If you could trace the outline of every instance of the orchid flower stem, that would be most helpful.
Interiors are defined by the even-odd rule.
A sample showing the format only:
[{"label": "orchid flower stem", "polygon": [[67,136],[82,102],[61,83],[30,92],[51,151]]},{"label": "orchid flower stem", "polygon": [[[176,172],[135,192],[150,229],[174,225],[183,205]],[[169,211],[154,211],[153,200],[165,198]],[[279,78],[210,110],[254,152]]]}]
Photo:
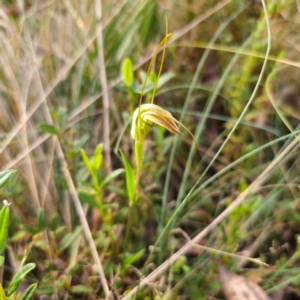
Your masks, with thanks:
[{"label": "orchid flower stem", "polygon": [[137,168],[136,179],[135,186],[136,184],[136,193],[137,195],[137,191],[139,183],[140,176],[142,168],[143,162],[143,141],[135,141],[135,155]]},{"label": "orchid flower stem", "polygon": [[127,221],[125,233],[125,238],[124,249],[128,249],[128,243],[130,234],[130,230],[132,225],[132,209],[134,204],[133,204],[129,206],[128,218]]}]

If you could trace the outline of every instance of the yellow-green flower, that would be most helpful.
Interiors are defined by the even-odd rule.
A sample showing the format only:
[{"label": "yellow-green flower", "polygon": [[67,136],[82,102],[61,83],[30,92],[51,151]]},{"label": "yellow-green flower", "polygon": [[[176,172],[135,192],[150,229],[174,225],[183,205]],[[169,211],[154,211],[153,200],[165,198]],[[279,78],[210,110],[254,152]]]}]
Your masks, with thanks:
[{"label": "yellow-green flower", "polygon": [[173,117],[171,113],[165,110],[159,106],[154,104],[143,104],[135,110],[132,121],[131,134],[132,138],[136,141],[143,141],[146,137],[151,128],[156,124],[164,127],[171,132],[177,134],[183,134],[178,130],[177,124],[184,126]]}]

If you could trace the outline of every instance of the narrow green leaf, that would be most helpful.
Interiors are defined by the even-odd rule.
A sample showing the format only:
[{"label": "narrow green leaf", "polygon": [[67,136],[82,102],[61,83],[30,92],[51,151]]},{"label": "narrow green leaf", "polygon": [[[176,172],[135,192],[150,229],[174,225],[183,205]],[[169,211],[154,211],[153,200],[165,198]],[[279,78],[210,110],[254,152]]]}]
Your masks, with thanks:
[{"label": "narrow green leaf", "polygon": [[0,285],[0,299],[2,300],[2,299],[6,300],[7,299],[5,295],[5,293],[1,284]]},{"label": "narrow green leaf", "polygon": [[58,130],[55,126],[48,124],[40,124],[38,127],[42,132],[51,134],[52,135],[59,135],[60,133],[59,128]]},{"label": "narrow green leaf", "polygon": [[50,224],[50,229],[51,231],[55,231],[57,229],[58,225],[58,215],[56,214],[54,214],[51,219]]},{"label": "narrow green leaf", "polygon": [[43,208],[42,210],[41,208],[38,212],[38,223],[37,228],[39,233],[40,232],[44,230],[46,225],[45,224],[45,216]]},{"label": "narrow green leaf", "polygon": [[74,294],[89,294],[93,293],[94,289],[92,287],[83,285],[75,285],[70,288],[70,291]]},{"label": "narrow green leaf", "polygon": [[35,283],[31,285],[25,290],[25,291],[22,296],[20,300],[32,300],[34,295],[37,288],[37,284]]},{"label": "narrow green leaf", "polygon": [[[146,81],[146,72],[142,70],[139,71],[139,76],[142,83],[143,86],[145,79]],[[148,79],[149,81],[149,78]]]},{"label": "narrow green leaf", "polygon": [[149,77],[149,81],[153,83],[155,83],[157,79],[157,73],[153,71],[151,73],[150,71]]},{"label": "narrow green leaf", "polygon": [[102,156],[103,145],[102,144],[98,144],[94,152],[94,157],[98,156]]},{"label": "narrow green leaf", "polygon": [[36,227],[32,227],[25,224],[23,224],[21,225],[22,229],[23,229],[32,235],[32,236],[38,233],[38,229]]},{"label": "narrow green leaf", "polygon": [[5,258],[2,256],[0,256],[0,267],[3,265]]},{"label": "narrow green leaf", "polygon": [[130,201],[130,204],[133,204],[134,202],[135,187],[135,183],[134,172],[130,164],[125,156],[122,151],[120,151],[125,168],[126,178],[126,184],[128,197]]},{"label": "narrow green leaf", "polygon": [[50,296],[54,294],[57,290],[57,286],[54,286],[53,284],[46,282],[48,283],[41,283],[40,282],[39,287],[36,293],[39,295],[43,296],[48,295]]},{"label": "narrow green leaf", "polygon": [[126,272],[131,265],[132,265],[138,260],[145,254],[145,249],[141,249],[141,250],[127,257],[124,261],[122,265],[121,272],[122,276]]},{"label": "narrow green leaf", "polygon": [[[146,94],[152,92],[155,86],[155,83],[147,83],[144,90],[144,94]],[[133,90],[135,94],[141,95],[140,94],[142,93],[143,89],[143,85],[138,85],[136,86],[135,86]]]},{"label": "narrow green leaf", "polygon": [[10,241],[14,243],[22,242],[23,239],[23,242],[25,238],[26,240],[26,235],[27,235],[26,231],[22,230],[18,230],[14,235],[10,237]]},{"label": "narrow green leaf", "polygon": [[133,264],[142,257],[145,253],[145,249],[141,249],[141,250],[131,255],[124,260],[124,264],[131,265]]},{"label": "narrow green leaf", "polygon": [[7,294],[8,297],[12,295],[18,288],[20,284],[24,278],[29,272],[35,268],[36,264],[34,263],[28,263],[21,268],[13,278],[9,286]]},{"label": "narrow green leaf", "polygon": [[78,197],[84,202],[88,204],[92,207],[94,207],[99,209],[99,205],[97,201],[95,200],[95,196],[92,195],[81,191],[78,191]]},{"label": "narrow green leaf", "polygon": [[[155,86],[155,82],[152,82],[156,80],[156,75],[154,72],[150,74],[151,76],[148,80],[144,90],[145,95],[146,94],[152,92]],[[158,82],[158,88],[161,88],[164,84],[176,76],[175,75],[173,72],[168,72],[166,73],[161,75]],[[143,84],[138,84],[140,85],[133,86],[132,89],[135,94],[141,94],[143,86]],[[142,82],[146,79],[143,79],[145,75],[145,73],[140,73],[142,81]]]},{"label": "narrow green leaf", "polygon": [[81,148],[80,151],[82,157],[84,161],[87,168],[91,174],[94,174],[93,170],[93,166],[89,158],[86,154],[85,150]]},{"label": "narrow green leaf", "polygon": [[16,171],[17,170],[7,170],[0,172],[0,188],[3,188],[4,186],[11,177]]},{"label": "narrow green leaf", "polygon": [[96,173],[100,167],[102,162],[102,144],[101,144],[97,146],[95,150],[94,155],[93,168],[95,175]]},{"label": "narrow green leaf", "polygon": [[59,247],[59,251],[61,252],[70,246],[78,237],[81,233],[82,232],[82,228],[81,226],[77,226],[74,231],[66,235],[65,236],[61,241]]},{"label": "narrow green leaf", "polygon": [[9,207],[7,206],[5,206],[1,209],[0,214],[0,254],[4,251],[6,243],[8,233],[9,219],[10,214]]},{"label": "narrow green leaf", "polygon": [[133,82],[134,77],[132,61],[128,58],[125,58],[122,64],[121,71],[122,78],[124,82],[127,87],[131,87],[131,86]]},{"label": "narrow green leaf", "polygon": [[158,84],[158,88],[162,87],[164,84],[176,76],[175,75],[173,72],[168,72],[163,74],[162,74],[159,79]]},{"label": "narrow green leaf", "polygon": [[122,168],[115,170],[108,175],[102,182],[101,184],[101,188],[102,188],[106,185],[112,180],[116,177],[125,172],[126,171]]}]

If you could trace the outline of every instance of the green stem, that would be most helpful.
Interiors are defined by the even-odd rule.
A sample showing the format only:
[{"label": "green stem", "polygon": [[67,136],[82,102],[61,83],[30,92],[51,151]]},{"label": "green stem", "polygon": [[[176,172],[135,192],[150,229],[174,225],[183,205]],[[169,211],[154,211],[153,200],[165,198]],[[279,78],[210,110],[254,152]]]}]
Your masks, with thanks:
[{"label": "green stem", "polygon": [[136,184],[135,182],[136,189],[136,193],[137,191],[141,172],[143,163],[143,141],[136,141],[135,144],[135,155],[137,168],[136,177]]},{"label": "green stem", "polygon": [[129,208],[128,218],[126,226],[125,237],[124,247],[124,251],[126,251],[127,250],[129,235],[132,224],[132,209],[134,204],[132,205],[130,205]]}]

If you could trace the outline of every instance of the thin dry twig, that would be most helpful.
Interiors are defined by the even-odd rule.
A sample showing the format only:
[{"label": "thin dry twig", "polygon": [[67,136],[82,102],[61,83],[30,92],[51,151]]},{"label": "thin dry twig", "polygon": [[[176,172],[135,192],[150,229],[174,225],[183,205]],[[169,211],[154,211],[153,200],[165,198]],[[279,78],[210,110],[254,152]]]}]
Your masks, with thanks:
[{"label": "thin dry twig", "polygon": [[[268,267],[269,265],[259,259],[249,257],[243,256],[245,255],[240,255],[224,251],[201,245],[198,244],[194,244],[194,246],[191,246],[191,250],[192,249],[194,248],[197,252],[199,250],[203,250],[211,253],[220,254],[225,256],[229,256],[240,260],[246,261],[250,261],[263,266]],[[190,237],[188,235],[185,231],[180,228],[176,228],[172,230],[172,233],[179,233],[183,235],[183,236],[187,241],[191,241]]]}]

